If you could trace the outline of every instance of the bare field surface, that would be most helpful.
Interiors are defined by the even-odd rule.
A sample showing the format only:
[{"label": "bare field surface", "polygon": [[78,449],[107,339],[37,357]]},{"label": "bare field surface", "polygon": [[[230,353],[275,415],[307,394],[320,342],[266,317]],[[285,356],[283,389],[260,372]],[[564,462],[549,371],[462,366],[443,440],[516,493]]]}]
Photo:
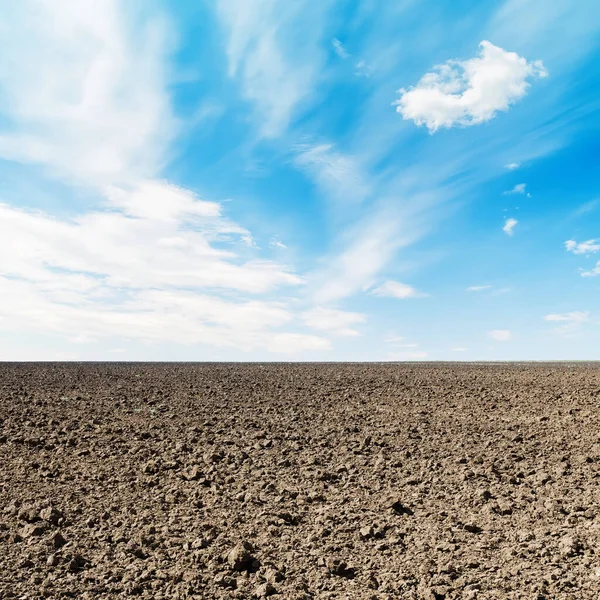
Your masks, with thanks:
[{"label": "bare field surface", "polygon": [[148,598],[419,599],[600,599],[600,366],[592,364],[332,364],[224,364],[0,364],[0,598]]}]

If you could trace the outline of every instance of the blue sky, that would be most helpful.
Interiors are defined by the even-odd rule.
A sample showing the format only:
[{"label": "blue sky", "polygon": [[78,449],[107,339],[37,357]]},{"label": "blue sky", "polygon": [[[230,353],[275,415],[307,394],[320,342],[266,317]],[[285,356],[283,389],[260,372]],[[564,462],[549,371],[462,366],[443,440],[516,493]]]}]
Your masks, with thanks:
[{"label": "blue sky", "polygon": [[511,360],[598,359],[600,344],[600,5],[592,0],[420,1],[150,1],[82,0],[77,3],[25,0],[5,9],[0,31],[0,360]]}]

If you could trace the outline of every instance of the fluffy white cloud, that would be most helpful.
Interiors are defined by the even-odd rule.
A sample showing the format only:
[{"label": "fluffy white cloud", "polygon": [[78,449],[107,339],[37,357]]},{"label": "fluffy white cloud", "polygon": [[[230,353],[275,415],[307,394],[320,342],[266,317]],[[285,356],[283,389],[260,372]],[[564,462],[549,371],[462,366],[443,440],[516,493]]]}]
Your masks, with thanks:
[{"label": "fluffy white cloud", "polygon": [[[126,337],[153,341],[171,341],[187,344],[198,343],[244,350],[262,349],[291,352],[306,349],[327,349],[330,345],[327,339],[312,335],[276,330],[293,324],[295,316],[284,303],[270,300],[239,298],[239,294],[262,294],[283,285],[297,285],[303,281],[277,262],[244,257],[248,251],[240,240],[245,230],[221,217],[214,203],[198,200],[191,192],[160,182],[146,182],[131,191],[111,189],[113,210],[92,212],[70,219],[57,219],[40,212],[32,212],[0,204],[0,288],[2,327],[59,333],[77,343],[101,337]],[[138,196],[148,190],[149,204],[133,217],[140,205]],[[168,214],[157,218],[155,207],[171,207]],[[232,296],[215,296],[214,289],[231,290]],[[160,201],[161,192],[172,203]]]},{"label": "fluffy white cloud", "polygon": [[512,236],[514,232],[513,231],[518,222],[516,219],[512,218],[508,218],[505,223],[502,229],[507,235]]},{"label": "fluffy white cloud", "polygon": [[510,163],[504,166],[509,170],[515,170],[519,168],[521,164],[517,163]]},{"label": "fluffy white cloud", "polygon": [[316,307],[312,309],[304,312],[302,316],[305,323],[309,328],[330,333],[339,336],[357,336],[361,334],[352,327],[355,325],[366,322],[366,315],[360,313],[350,312],[334,309],[322,307]]},{"label": "fluffy white cloud", "polygon": [[591,277],[600,275],[600,261],[598,261],[595,267],[588,271],[582,270],[581,272],[581,276],[584,277]]},{"label": "fluffy white cloud", "polygon": [[382,297],[390,297],[402,299],[421,297],[426,295],[418,291],[413,287],[407,284],[391,280],[387,280],[383,284],[372,290],[371,294]]},{"label": "fluffy white cloud", "polygon": [[530,78],[546,76],[546,72],[541,61],[529,62],[515,53],[506,51],[487,41],[481,41],[479,56],[465,61],[451,60],[437,67],[431,72],[424,75],[415,87],[399,90],[400,98],[395,102],[398,111],[405,119],[412,120],[418,125],[425,125],[432,133],[443,127],[448,128],[457,125],[466,126],[475,125],[492,119],[498,111],[505,111],[527,93]]},{"label": "fluffy white cloud", "polygon": [[492,286],[490,285],[477,285],[473,286],[469,286],[466,291],[473,292],[477,292],[487,290],[492,288]]},{"label": "fluffy white cloud", "polygon": [[503,192],[504,195],[519,194],[525,194],[526,190],[526,184],[524,183],[519,183],[521,184],[517,184],[510,190]]},{"label": "fluffy white cloud", "polygon": [[575,254],[591,254],[600,251],[600,240],[596,239],[593,239],[582,242],[577,243],[575,240],[569,240],[565,242],[565,246],[567,251],[573,252]]},{"label": "fluffy white cloud", "polygon": [[586,311],[585,312],[579,311],[572,312],[561,314],[549,314],[543,317],[545,321],[560,322],[581,323],[589,320],[590,313]]},{"label": "fluffy white cloud", "polygon": [[492,330],[487,332],[488,336],[494,340],[503,342],[512,340],[512,335],[511,331],[507,330]]}]

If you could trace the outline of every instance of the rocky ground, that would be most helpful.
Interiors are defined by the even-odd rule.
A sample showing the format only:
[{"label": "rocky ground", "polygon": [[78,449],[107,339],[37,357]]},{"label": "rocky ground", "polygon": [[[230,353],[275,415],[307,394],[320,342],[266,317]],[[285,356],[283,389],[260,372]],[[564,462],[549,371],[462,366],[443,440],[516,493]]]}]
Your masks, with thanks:
[{"label": "rocky ground", "polygon": [[600,366],[579,364],[513,365],[388,364],[382,365],[0,364],[0,598],[146,598],[421,599],[600,599]]}]

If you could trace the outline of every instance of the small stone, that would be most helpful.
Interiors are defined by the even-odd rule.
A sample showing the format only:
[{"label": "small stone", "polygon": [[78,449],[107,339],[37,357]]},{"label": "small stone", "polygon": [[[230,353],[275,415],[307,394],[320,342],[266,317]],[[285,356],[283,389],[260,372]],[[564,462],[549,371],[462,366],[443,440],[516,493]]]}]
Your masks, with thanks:
[{"label": "small stone", "polygon": [[227,555],[227,561],[231,568],[236,571],[248,571],[257,566],[253,563],[257,562],[255,558],[252,554],[254,550],[251,544],[247,542],[241,542],[234,547]]},{"label": "small stone", "polygon": [[233,589],[237,589],[237,583],[236,579],[223,573],[220,573],[215,576],[213,581],[217,586],[225,588]]},{"label": "small stone", "polygon": [[285,579],[284,574],[274,568],[269,568],[264,575],[266,581],[272,584],[279,583]]},{"label": "small stone", "polygon": [[23,538],[37,537],[43,535],[48,527],[43,524],[38,524],[30,523],[23,527],[21,534],[22,533]]},{"label": "small stone", "polygon": [[46,565],[49,566],[53,567],[58,565],[59,563],[59,557],[54,553],[53,553],[48,556],[46,561]]},{"label": "small stone", "polygon": [[188,481],[196,481],[203,478],[203,474],[197,466],[192,467],[187,469],[182,472],[182,477]]},{"label": "small stone", "polygon": [[61,533],[62,532],[57,532],[52,536],[51,540],[54,548],[58,549],[64,546],[67,542],[66,540]]},{"label": "small stone", "polygon": [[260,598],[264,598],[274,594],[278,591],[276,589],[271,583],[267,582],[260,585],[255,589],[254,593],[255,597]]},{"label": "small stone", "polygon": [[583,546],[580,540],[576,538],[569,536],[565,536],[560,540],[559,545],[559,550],[562,556],[567,557],[574,556],[578,554],[582,551]]},{"label": "small stone", "polygon": [[84,569],[87,561],[80,555],[77,554],[72,557],[68,564],[68,571],[72,573],[77,573]]},{"label": "small stone", "polygon": [[363,539],[370,539],[374,537],[374,530],[372,526],[368,525],[363,527],[359,530],[360,537]]},{"label": "small stone", "polygon": [[353,579],[355,576],[355,569],[349,567],[345,562],[338,558],[334,558],[330,557],[324,562],[329,572],[333,575],[350,579]]},{"label": "small stone", "polygon": [[399,500],[395,499],[396,500],[391,501],[389,506],[395,514],[402,515],[413,515],[414,513],[412,510],[403,504]]},{"label": "small stone", "polygon": [[49,522],[56,526],[58,525],[60,520],[64,518],[64,514],[55,508],[51,506],[40,510],[39,517],[45,521]]}]

